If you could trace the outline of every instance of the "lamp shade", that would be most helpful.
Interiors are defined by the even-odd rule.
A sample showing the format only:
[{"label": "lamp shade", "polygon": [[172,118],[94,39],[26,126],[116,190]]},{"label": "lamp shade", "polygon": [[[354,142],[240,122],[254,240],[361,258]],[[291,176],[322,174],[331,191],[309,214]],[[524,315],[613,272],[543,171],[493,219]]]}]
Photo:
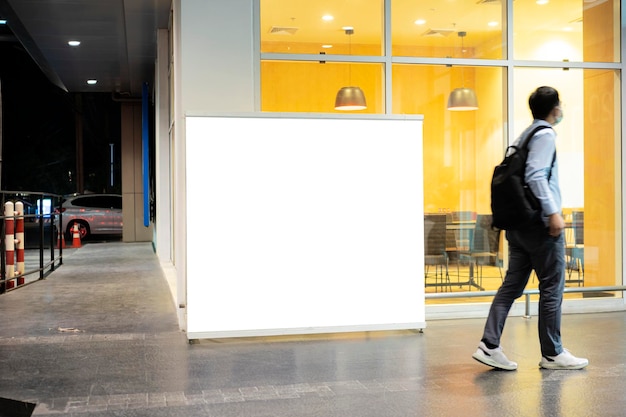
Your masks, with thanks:
[{"label": "lamp shade", "polygon": [[338,110],[350,111],[351,110],[362,110],[367,108],[366,101],[363,91],[358,87],[348,86],[350,87],[343,87],[338,91],[335,102],[335,109]]},{"label": "lamp shade", "polygon": [[451,93],[449,97],[448,102],[447,108],[452,111],[461,111],[478,110],[477,98],[474,90],[469,88],[455,88]]}]

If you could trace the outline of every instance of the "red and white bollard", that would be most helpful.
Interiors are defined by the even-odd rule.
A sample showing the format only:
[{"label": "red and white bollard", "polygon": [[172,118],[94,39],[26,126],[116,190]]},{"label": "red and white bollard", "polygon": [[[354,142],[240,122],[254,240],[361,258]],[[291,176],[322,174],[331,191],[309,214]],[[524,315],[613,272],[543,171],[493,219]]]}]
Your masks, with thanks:
[{"label": "red and white bollard", "polygon": [[80,248],[81,246],[81,241],[79,227],[78,223],[74,223],[73,228],[73,236],[72,247],[75,248]]},{"label": "red and white bollard", "polygon": [[5,242],[6,264],[6,273],[5,280],[7,289],[13,288],[14,286],[13,278],[15,274],[15,268],[14,264],[15,260],[15,255],[14,251],[15,243],[14,213],[14,203],[9,201],[5,203],[4,211],[5,221]]},{"label": "red and white bollard", "polygon": [[[15,203],[15,213],[16,217],[15,222],[15,228],[16,256],[17,260],[16,265],[16,269],[17,275],[22,275],[25,271],[25,260],[24,227],[24,203],[20,201]],[[24,285],[24,276],[19,276],[17,279],[17,285]]]},{"label": "red and white bollard", "polygon": [[56,249],[64,248],[62,249],[66,248],[66,245],[64,237],[65,234],[62,232],[60,228],[59,227],[58,232],[57,240]]}]

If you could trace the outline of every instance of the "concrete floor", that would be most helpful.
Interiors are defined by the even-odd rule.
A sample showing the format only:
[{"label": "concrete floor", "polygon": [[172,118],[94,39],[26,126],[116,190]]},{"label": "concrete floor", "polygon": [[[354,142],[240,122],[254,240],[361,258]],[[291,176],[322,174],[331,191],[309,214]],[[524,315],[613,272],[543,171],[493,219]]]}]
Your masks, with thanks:
[{"label": "concrete floor", "polygon": [[[502,341],[508,357],[520,364],[515,372],[495,371],[471,359],[482,332],[483,319],[430,321],[424,333],[405,331],[310,336],[304,337],[203,340],[191,345],[177,328],[174,306],[158,261],[149,243],[89,243],[69,254],[60,268],[44,280],[0,296],[0,397],[35,404],[34,416],[173,416],[336,417],[459,416],[626,416],[626,312],[564,316],[562,330],[565,346],[577,355],[588,357],[591,365],[580,371],[541,371],[537,365],[540,358],[535,319],[510,318]],[[0,410],[0,417],[11,413]]]}]

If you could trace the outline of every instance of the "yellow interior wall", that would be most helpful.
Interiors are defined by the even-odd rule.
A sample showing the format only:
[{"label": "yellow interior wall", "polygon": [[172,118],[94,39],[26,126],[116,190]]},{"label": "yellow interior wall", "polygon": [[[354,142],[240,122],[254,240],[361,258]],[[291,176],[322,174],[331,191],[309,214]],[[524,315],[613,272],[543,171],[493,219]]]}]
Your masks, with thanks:
[{"label": "yellow interior wall", "polygon": [[[393,107],[394,113],[403,114],[424,114],[423,136],[425,205],[425,212],[435,212],[455,209],[458,207],[459,193],[458,181],[460,165],[457,160],[459,153],[452,150],[451,133],[446,131],[445,124],[447,97],[446,93],[450,89],[441,90],[440,85],[450,85],[450,70],[443,66],[394,65],[392,70],[393,90]],[[468,114],[459,116],[467,118]]]},{"label": "yellow interior wall", "polygon": [[331,49],[322,48],[319,42],[312,43],[308,42],[290,42],[284,41],[280,42],[272,41],[261,42],[261,49],[263,53],[280,53],[303,54],[314,54],[319,53],[339,55],[382,56],[382,46],[374,44],[344,43],[334,43]]},{"label": "yellow interior wall", "polygon": [[[489,185],[493,167],[502,158],[503,128],[502,70],[493,68],[453,67],[426,65],[394,65],[392,74],[393,86],[393,111],[397,114],[424,114],[424,146],[425,210],[429,212],[474,210],[479,213],[490,213]],[[369,107],[359,113],[384,113],[383,70],[380,64],[313,63],[282,61],[264,61],[261,66],[262,110],[276,112],[334,112],[334,101],[337,91],[352,80],[351,84],[363,88]],[[460,86],[475,88],[479,99],[479,111],[453,112],[446,109],[449,92]]]},{"label": "yellow interior wall", "polygon": [[615,123],[614,113],[616,97],[613,92],[615,83],[613,71],[609,71],[599,74],[594,70],[593,75],[585,77],[584,93],[585,99],[585,114],[598,114],[598,118],[585,118],[585,144],[584,148],[585,178],[585,191],[584,202],[585,220],[584,224],[585,234],[585,285],[614,285],[617,277],[616,262],[616,246],[620,233],[616,226],[616,215],[615,208],[618,204],[619,194],[615,193],[616,183],[619,173],[613,156],[617,150],[613,131]]},{"label": "yellow interior wall", "polygon": [[476,116],[474,162],[476,166],[475,176],[476,180],[475,191],[476,195],[475,208],[478,213],[490,214],[491,192],[491,180],[494,168],[503,158],[505,149],[506,99],[503,95],[503,91],[506,91],[503,70],[498,68],[485,68],[477,71],[476,80],[479,110],[476,112]]},{"label": "yellow interior wall", "polygon": [[[406,65],[394,65],[392,74],[393,84],[393,109],[396,114],[424,114],[424,194],[426,212],[471,211],[479,213],[490,213],[490,181],[494,166],[501,160],[503,153],[503,124],[502,69],[484,68]],[[446,110],[448,96],[452,89],[463,85],[476,89],[479,105],[479,111],[457,112]]]},{"label": "yellow interior wall", "polygon": [[[502,59],[504,53],[506,41],[504,33],[500,31],[492,31],[488,36],[477,39],[472,34],[468,34],[469,37],[467,41],[463,41],[455,34],[451,35],[444,41],[429,45],[415,46],[417,45],[398,44],[393,39],[392,52],[392,56],[427,57],[477,58],[484,59]],[[470,43],[469,38],[475,47],[465,47],[465,45]]]},{"label": "yellow interior wall", "polygon": [[[367,104],[367,109],[350,113],[384,113],[383,64],[351,64],[324,61],[324,55],[320,55],[319,63],[288,61],[261,61],[261,110],[271,112],[301,112],[346,113],[334,109],[336,94],[343,86],[358,86],[363,90]],[[270,42],[263,42],[261,48],[265,53],[314,53],[325,52],[329,54],[380,55],[382,50],[379,45],[347,44],[336,44],[329,50],[323,50],[318,43]]]},{"label": "yellow interior wall", "polygon": [[616,40],[619,40],[619,27],[616,21],[615,11],[620,9],[613,4],[613,1],[605,1],[583,9],[583,58],[585,62],[613,62],[619,60],[619,48],[616,48]]},{"label": "yellow interior wall", "polygon": [[[585,286],[614,285],[621,280],[621,266],[617,262],[617,256],[621,247],[621,229],[619,220],[620,192],[620,181],[619,156],[621,152],[616,131],[619,124],[619,96],[616,88],[619,84],[614,71],[586,70],[584,80],[584,107],[585,121],[584,134],[585,194],[584,198],[585,224]],[[605,3],[585,10],[583,18],[584,26],[584,55],[586,61],[613,61],[614,42],[613,35],[614,8],[612,2]]]},{"label": "yellow interior wall", "polygon": [[374,64],[315,63],[276,61],[262,61],[261,66],[261,111],[282,112],[315,112],[328,113],[341,112],[334,109],[335,97],[340,88],[351,85],[360,87],[366,96],[367,109],[350,113],[384,113],[383,76],[382,64]]}]

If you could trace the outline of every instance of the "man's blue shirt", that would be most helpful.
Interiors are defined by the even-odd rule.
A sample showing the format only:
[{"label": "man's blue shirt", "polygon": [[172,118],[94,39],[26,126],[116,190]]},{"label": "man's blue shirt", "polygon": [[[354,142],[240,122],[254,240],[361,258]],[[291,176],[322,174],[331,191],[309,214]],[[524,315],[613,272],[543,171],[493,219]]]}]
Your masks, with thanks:
[{"label": "man's blue shirt", "polygon": [[[556,132],[551,128],[539,130],[530,141],[528,147],[529,151],[526,164],[525,179],[526,182],[540,203],[542,209],[543,219],[546,226],[548,226],[548,216],[555,213],[561,213],[562,209],[561,204],[561,194],[559,185],[558,170],[558,162],[554,155],[556,148]],[[531,125],[515,140],[514,145],[519,145],[522,139],[526,137],[535,127],[542,125],[552,127],[547,121],[539,119],[535,119]]]}]

